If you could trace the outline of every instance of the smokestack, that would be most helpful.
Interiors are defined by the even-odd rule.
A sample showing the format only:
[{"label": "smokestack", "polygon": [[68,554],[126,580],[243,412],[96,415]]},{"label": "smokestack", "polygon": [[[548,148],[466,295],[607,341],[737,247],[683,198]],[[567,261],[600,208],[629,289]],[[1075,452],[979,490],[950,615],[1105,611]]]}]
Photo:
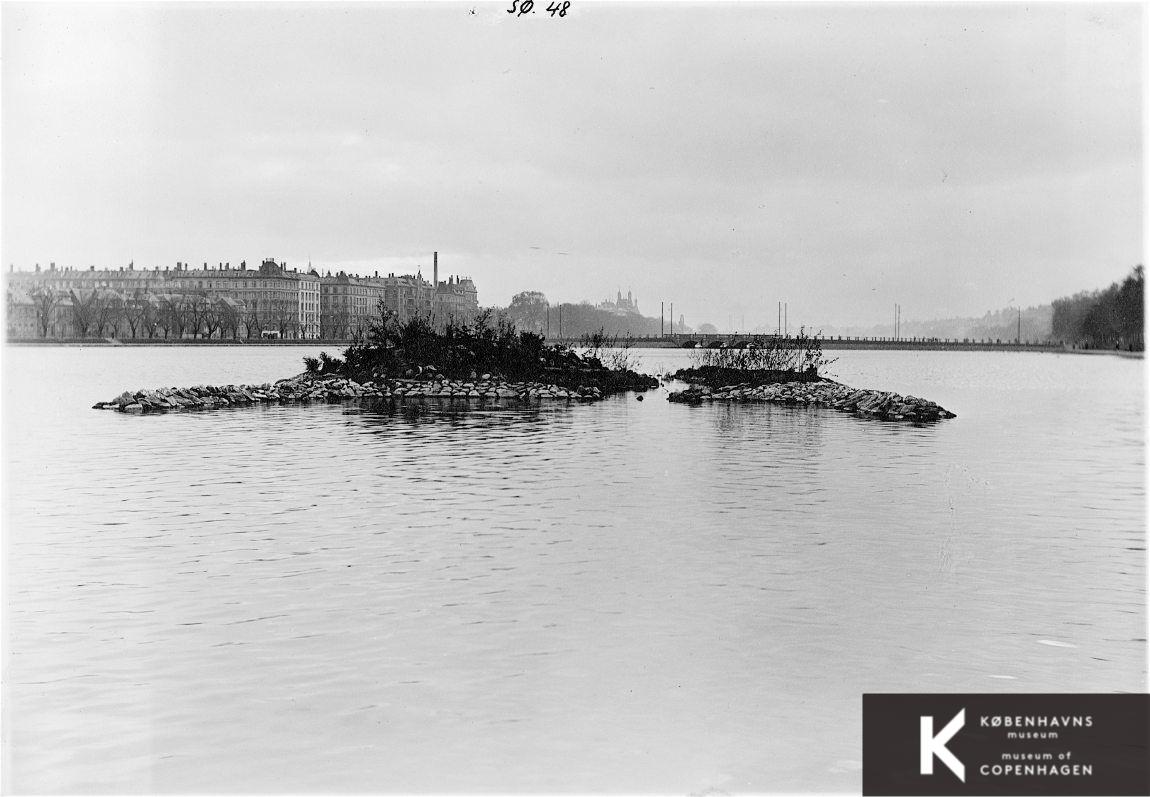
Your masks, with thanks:
[{"label": "smokestack", "polygon": [[438,253],[434,251],[433,256],[433,285],[438,289]]}]

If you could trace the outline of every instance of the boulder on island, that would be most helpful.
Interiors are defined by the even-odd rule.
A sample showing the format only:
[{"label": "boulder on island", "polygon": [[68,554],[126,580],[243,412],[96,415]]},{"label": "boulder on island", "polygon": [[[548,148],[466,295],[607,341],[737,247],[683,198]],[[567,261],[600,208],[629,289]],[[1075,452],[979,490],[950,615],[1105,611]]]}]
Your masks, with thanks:
[{"label": "boulder on island", "polygon": [[957,416],[934,402],[912,396],[904,396],[891,392],[859,390],[828,380],[813,381],[809,380],[756,384],[752,381],[714,387],[695,383],[683,390],[671,393],[667,399],[672,402],[699,405],[706,401],[763,402],[791,405],[808,405],[821,406],[863,417],[891,421],[907,421],[915,423],[933,422]]}]

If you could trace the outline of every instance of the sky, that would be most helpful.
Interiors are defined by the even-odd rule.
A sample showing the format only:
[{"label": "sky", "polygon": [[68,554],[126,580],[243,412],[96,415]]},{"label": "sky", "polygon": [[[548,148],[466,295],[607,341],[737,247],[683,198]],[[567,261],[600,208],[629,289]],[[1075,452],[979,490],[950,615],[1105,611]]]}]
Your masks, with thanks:
[{"label": "sky", "polygon": [[543,0],[527,15],[509,14],[510,2],[406,3],[3,4],[0,14],[0,259],[21,269],[50,262],[84,268],[276,260],[334,270],[430,273],[432,251],[439,251],[440,273],[471,276],[483,305],[506,305],[517,291],[540,290],[552,301],[600,300],[631,289],[647,316],[672,302],[689,324],[773,325],[778,301],[787,301],[790,326],[884,323],[899,302],[904,320],[976,315],[1013,304],[1031,305],[1120,280],[1143,256],[1143,8],[1137,4],[611,3],[573,0],[563,17],[550,15]]}]

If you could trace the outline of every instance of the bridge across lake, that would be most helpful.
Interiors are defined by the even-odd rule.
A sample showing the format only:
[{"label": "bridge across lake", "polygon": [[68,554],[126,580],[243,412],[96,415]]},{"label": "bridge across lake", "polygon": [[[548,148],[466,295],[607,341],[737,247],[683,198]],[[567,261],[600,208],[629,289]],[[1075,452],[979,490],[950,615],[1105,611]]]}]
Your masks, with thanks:
[{"label": "bridge across lake", "polygon": [[[990,339],[954,338],[825,336],[820,338],[823,349],[953,350],[972,351],[1037,351],[1054,352],[1065,351],[1069,348],[1060,343]],[[668,334],[668,335],[621,337],[616,340],[618,345],[639,348],[715,347],[721,345],[742,347],[751,344],[768,346],[778,342],[794,342],[795,337],[769,334]],[[563,338],[549,340],[577,347],[582,341],[578,339]]]}]

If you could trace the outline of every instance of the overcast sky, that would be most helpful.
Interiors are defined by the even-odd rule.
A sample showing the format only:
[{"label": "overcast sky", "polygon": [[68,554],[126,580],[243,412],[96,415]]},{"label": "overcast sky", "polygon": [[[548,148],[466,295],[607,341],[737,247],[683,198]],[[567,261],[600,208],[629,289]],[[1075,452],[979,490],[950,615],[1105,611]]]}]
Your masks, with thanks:
[{"label": "overcast sky", "polygon": [[553,301],[600,300],[631,288],[649,316],[666,300],[692,324],[765,323],[786,299],[792,324],[869,324],[887,321],[900,301],[904,320],[979,314],[1014,302],[1033,304],[1119,279],[1142,258],[1142,8],[1136,5],[638,3],[623,5],[574,0],[565,18],[549,17],[544,0],[525,18],[507,14],[508,3],[4,5],[2,12],[2,262],[110,266],[278,259],[325,268],[430,272],[431,250],[440,251],[441,272],[474,277],[483,304],[506,304],[518,290],[540,289]]}]

